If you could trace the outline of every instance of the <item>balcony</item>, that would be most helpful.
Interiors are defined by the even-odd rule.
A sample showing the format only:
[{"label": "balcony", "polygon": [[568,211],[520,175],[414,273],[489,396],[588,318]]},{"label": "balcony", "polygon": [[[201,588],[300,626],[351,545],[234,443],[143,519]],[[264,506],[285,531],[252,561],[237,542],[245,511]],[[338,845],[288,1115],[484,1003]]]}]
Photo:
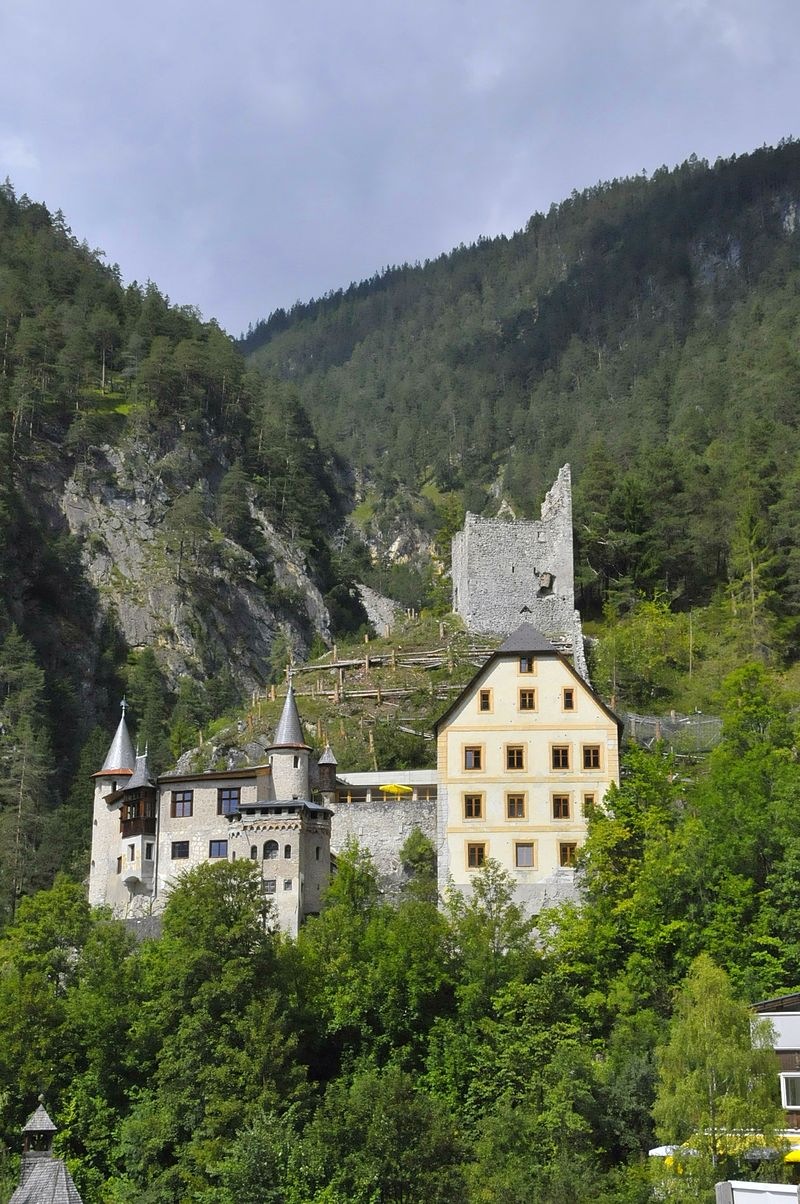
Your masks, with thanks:
[{"label": "balcony", "polygon": [[154,835],[156,830],[156,819],[153,815],[152,817],[138,817],[131,819],[121,819],[120,824],[121,837],[127,838],[144,835]]}]

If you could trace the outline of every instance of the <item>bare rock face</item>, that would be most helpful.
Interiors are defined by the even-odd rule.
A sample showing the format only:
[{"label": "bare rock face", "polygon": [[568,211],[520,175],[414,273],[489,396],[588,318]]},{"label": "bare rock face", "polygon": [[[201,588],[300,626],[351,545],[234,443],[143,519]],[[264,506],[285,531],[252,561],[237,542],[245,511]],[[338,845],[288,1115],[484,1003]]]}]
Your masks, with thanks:
[{"label": "bare rock face", "polygon": [[398,604],[388,597],[383,595],[364,584],[358,583],[356,588],[369,620],[376,633],[380,636],[388,634],[391,630],[401,610]]},{"label": "bare rock face", "polygon": [[186,672],[212,674],[227,665],[245,689],[254,689],[268,679],[273,642],[283,632],[301,653],[314,631],[329,638],[329,616],[321,594],[308,575],[304,557],[277,532],[263,513],[250,507],[269,550],[277,587],[291,593],[292,605],[277,611],[268,603],[257,580],[258,564],[249,552],[212,526],[193,542],[190,534],[182,541],[169,526],[170,497],[159,474],[143,447],[125,449],[103,448],[101,462],[79,466],[65,482],[59,502],[70,531],[81,540],[85,570],[107,610],[113,610],[126,641],[133,648],[153,646],[173,684]]}]

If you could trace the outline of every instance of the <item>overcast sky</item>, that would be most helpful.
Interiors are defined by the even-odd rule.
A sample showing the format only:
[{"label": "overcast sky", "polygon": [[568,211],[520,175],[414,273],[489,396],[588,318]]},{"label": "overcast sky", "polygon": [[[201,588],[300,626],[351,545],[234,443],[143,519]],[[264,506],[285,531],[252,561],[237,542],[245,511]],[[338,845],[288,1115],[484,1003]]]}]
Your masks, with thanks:
[{"label": "overcast sky", "polygon": [[140,0],[0,0],[0,178],[8,173],[19,192],[63,211],[74,232],[119,264],[125,281],[152,279],[177,303],[195,305],[235,334],[271,310],[368,276],[386,264],[429,258],[463,241],[520,228],[531,214],[596,181],[677,163],[693,152],[713,160],[799,133],[800,3],[796,0],[331,0]]}]

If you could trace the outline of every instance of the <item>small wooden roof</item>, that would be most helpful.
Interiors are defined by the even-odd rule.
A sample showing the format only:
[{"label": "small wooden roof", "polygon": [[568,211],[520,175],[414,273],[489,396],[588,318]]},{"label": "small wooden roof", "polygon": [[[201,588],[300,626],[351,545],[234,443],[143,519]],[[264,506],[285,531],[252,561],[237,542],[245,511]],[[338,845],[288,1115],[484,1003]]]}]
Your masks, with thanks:
[{"label": "small wooden roof", "polygon": [[22,1130],[23,1133],[53,1133],[57,1132],[57,1128],[50,1117],[42,1104],[40,1104],[33,1114],[32,1113]]}]

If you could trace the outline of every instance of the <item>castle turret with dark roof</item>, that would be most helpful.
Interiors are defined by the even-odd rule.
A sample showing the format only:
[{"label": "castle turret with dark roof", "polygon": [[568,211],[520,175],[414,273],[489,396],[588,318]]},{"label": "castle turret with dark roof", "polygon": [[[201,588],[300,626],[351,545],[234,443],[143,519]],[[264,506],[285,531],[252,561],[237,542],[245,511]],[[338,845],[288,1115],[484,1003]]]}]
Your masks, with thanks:
[{"label": "castle turret with dark roof", "polygon": [[[100,778],[112,779],[129,777],[135,768],[136,760],[136,755],[126,723],[126,711],[127,705],[124,699],[121,704],[122,714],[116,731],[101,768],[94,776]],[[112,785],[111,790],[116,787]]]},{"label": "castle turret with dark roof", "polygon": [[309,799],[309,758],[311,749],[305,740],[293,688],[290,681],[283,709],[272,744],[266,749],[271,767],[276,799]]}]

